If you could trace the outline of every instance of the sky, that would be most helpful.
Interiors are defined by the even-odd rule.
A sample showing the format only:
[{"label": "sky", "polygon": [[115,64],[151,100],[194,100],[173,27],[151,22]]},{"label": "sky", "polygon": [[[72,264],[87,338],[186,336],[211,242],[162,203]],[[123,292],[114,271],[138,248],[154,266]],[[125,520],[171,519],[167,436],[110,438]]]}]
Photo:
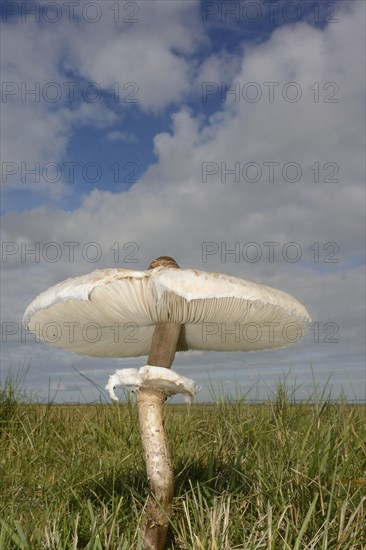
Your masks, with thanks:
[{"label": "sky", "polygon": [[312,318],[309,334],[299,343],[284,349],[251,353],[188,352],[177,354],[173,369],[201,385],[198,402],[241,396],[255,400],[271,397],[281,381],[286,383],[293,399],[309,399],[317,393],[337,400],[341,395],[352,401],[366,401],[365,334],[365,3],[361,0],[326,2],[249,0],[237,1],[169,0],[1,2],[1,236],[2,240],[1,293],[2,345],[0,379],[3,384],[8,375],[21,378],[24,391],[41,400],[84,402],[109,399],[103,388],[115,369],[144,366],[146,358],[103,359],[78,356],[37,341],[20,324],[26,307],[41,292],[63,280],[109,266],[144,271],[155,257],[169,254],[183,267],[230,274],[286,291],[304,304]]}]

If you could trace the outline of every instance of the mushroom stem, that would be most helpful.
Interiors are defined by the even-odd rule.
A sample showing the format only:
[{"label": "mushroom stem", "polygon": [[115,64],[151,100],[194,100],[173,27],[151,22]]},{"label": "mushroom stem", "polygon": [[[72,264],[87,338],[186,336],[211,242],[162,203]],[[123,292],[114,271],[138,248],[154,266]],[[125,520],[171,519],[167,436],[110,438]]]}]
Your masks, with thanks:
[{"label": "mushroom stem", "polygon": [[[144,549],[149,550],[163,550],[169,523],[173,493],[173,474],[167,437],[165,432],[163,414],[163,405],[169,392],[153,387],[142,387],[137,390],[137,402],[141,436],[145,457],[149,487],[151,492],[146,508],[142,526]],[[165,323],[156,326],[152,340],[151,350],[148,359],[148,365],[169,368],[173,362],[181,329],[181,325],[170,323]]]},{"label": "mushroom stem", "polygon": [[158,324],[155,329],[153,334],[151,347],[147,363],[149,365],[170,368],[174,360],[177,345],[181,329],[181,325],[173,323],[164,323],[162,324]]},{"label": "mushroom stem", "polygon": [[163,550],[169,523],[173,493],[173,474],[167,437],[164,429],[163,406],[166,396],[165,392],[154,388],[142,388],[137,391],[137,401],[139,413],[140,429],[146,463],[147,473],[151,494],[148,499],[144,515],[142,526],[144,549],[149,550]]}]

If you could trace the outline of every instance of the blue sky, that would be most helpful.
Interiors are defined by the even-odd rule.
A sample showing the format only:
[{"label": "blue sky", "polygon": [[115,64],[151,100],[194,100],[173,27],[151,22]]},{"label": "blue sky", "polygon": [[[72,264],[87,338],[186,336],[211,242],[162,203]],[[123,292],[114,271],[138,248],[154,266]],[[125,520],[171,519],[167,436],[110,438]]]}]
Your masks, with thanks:
[{"label": "blue sky", "polygon": [[[306,395],[315,379],[323,382],[331,373],[334,396],[344,390],[351,399],[365,399],[364,336],[364,81],[364,3],[359,0],[330,2],[203,1],[76,2],[73,9],[61,2],[2,2],[2,197],[2,377],[32,360],[26,384],[44,398],[50,386],[57,389],[57,401],[95,398],[95,389],[73,369],[77,368],[101,386],[117,364],[82,358],[21,338],[20,322],[25,308],[38,293],[69,276],[77,276],[101,267],[145,268],[156,255],[172,254],[182,266],[228,273],[283,289],[305,304],[320,331],[320,342],[315,342],[313,333],[299,345],[272,354],[179,354],[174,367],[197,379],[204,388],[209,376],[214,386],[238,384],[243,391],[264,378],[271,389],[284,370],[300,383],[299,397]],[[84,252],[89,243],[95,243],[101,252],[99,262],[90,261]],[[338,343],[327,343],[328,322],[337,327]],[[261,255],[256,262],[251,261],[248,244],[255,243]],[[215,243],[218,252],[204,257],[206,243]],[[61,257],[53,262],[48,243],[54,243]],[[64,242],[77,242],[73,262]],[[117,367],[143,364],[143,360],[120,361]],[[137,263],[127,262],[132,249]],[[275,243],[271,258],[267,242]],[[297,251],[300,257],[294,262],[290,255]],[[206,387],[200,399],[210,398]],[[118,262],[113,251],[118,242]],[[39,254],[25,253],[39,247]]]}]

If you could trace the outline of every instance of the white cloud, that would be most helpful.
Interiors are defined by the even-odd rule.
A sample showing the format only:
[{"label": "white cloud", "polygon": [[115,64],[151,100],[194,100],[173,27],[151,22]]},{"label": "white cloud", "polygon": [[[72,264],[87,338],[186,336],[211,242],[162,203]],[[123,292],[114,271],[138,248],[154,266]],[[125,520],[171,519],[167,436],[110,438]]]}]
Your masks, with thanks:
[{"label": "white cloud", "polygon": [[[79,74],[88,80],[97,82],[104,88],[109,88],[117,81],[122,105],[126,107],[131,99],[136,100],[139,107],[143,110],[159,113],[165,106],[182,101],[190,89],[192,62],[189,58],[198,46],[207,40],[204,35],[197,16],[199,4],[196,0],[188,2],[178,0],[172,4],[161,0],[152,3],[147,1],[138,3],[139,11],[136,15],[137,23],[130,25],[111,25],[108,15],[108,6],[104,8],[105,15],[98,24],[98,40],[94,40],[95,30],[92,25],[85,25],[73,35],[73,54],[70,66]],[[125,85],[132,82],[136,85],[123,89]]]},{"label": "white cloud", "polygon": [[[56,188],[59,195],[68,193],[67,185],[52,186],[47,178],[42,177],[42,168],[49,163],[61,163],[75,129],[85,124],[98,128],[111,127],[118,122],[124,109],[134,106],[146,111],[158,112],[168,105],[182,100],[190,87],[191,69],[190,62],[187,58],[202,41],[199,32],[199,23],[195,15],[198,2],[174,2],[174,9],[168,3],[156,1],[152,7],[151,2],[138,2],[139,12],[134,16],[123,4],[118,15],[108,3],[96,3],[102,14],[94,24],[90,21],[96,14],[87,12],[81,17],[76,5],[74,20],[64,4],[60,8],[61,18],[54,23],[36,23],[34,15],[25,16],[23,22],[2,24],[3,40],[12,56],[4,60],[2,72],[3,86],[2,123],[8,139],[2,141],[2,159],[6,164],[6,173],[2,180],[6,189],[15,188],[54,193]],[[30,175],[25,176],[27,186],[22,185],[22,162],[25,170],[40,164],[39,183]],[[108,94],[114,98],[114,109],[105,105]],[[130,134],[122,132],[126,139],[131,140]],[[53,17],[50,11],[45,19]],[[138,23],[128,23],[136,18]]]}]

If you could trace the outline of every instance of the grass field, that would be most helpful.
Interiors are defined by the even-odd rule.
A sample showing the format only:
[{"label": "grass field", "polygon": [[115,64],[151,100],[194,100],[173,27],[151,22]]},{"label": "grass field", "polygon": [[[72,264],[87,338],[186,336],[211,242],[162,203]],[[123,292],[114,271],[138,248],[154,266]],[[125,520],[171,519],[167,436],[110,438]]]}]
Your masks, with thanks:
[{"label": "grass field", "polygon": [[[315,404],[290,404],[283,387],[279,387],[277,394],[270,403],[255,406],[242,401],[190,406],[166,405],[166,425],[169,436],[175,476],[175,493],[168,548],[205,550],[264,549],[366,549],[366,406],[329,403],[325,400]],[[6,382],[0,390],[0,549],[49,549],[128,550],[141,548],[138,526],[147,494],[147,482],[134,404],[88,405],[44,405],[21,402],[11,386]]]}]

